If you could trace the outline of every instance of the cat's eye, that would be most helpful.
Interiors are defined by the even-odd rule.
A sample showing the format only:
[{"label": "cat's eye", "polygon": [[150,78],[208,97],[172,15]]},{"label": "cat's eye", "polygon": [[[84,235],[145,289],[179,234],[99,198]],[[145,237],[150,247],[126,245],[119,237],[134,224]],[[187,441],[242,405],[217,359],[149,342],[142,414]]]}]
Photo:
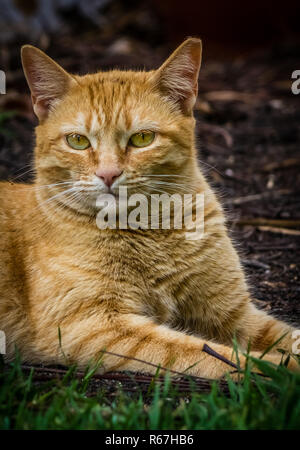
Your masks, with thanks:
[{"label": "cat's eye", "polygon": [[134,147],[145,147],[150,145],[153,141],[155,137],[155,133],[151,131],[141,131],[139,132],[134,134],[130,137],[129,142],[128,144]]},{"label": "cat's eye", "polygon": [[84,150],[90,147],[90,142],[87,137],[84,136],[79,134],[73,133],[66,136],[66,140],[69,146],[74,149],[79,150]]}]

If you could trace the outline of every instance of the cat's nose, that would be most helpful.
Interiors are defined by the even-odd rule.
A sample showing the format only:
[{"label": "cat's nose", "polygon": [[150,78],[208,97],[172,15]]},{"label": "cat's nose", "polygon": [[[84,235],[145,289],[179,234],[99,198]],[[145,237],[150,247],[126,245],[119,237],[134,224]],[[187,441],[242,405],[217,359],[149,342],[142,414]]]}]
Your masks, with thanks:
[{"label": "cat's nose", "polygon": [[95,173],[95,175],[99,178],[109,187],[113,184],[113,182],[124,172],[118,168],[104,169],[98,168]]}]

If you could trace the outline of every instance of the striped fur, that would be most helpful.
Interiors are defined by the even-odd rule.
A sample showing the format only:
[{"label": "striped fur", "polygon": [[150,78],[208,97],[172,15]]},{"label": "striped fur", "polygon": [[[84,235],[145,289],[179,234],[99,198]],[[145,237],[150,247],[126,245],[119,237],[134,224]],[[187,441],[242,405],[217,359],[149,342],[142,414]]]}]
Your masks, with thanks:
[{"label": "striped fur", "polygon": [[[221,377],[230,367],[203,351],[204,343],[226,358],[235,360],[231,346],[234,334],[243,350],[251,340],[252,352],[256,356],[284,333],[289,333],[278,346],[291,350],[291,327],[256,309],[252,303],[239,258],[227,234],[222,208],[205,179],[197,162],[194,135],[195,121],[192,114],[192,107],[195,100],[202,45],[198,39],[188,39],[160,69],[151,72],[113,71],[82,76],[70,75],[40,51],[27,45],[23,50],[23,65],[32,94],[34,109],[40,121],[36,131],[35,166],[37,175],[33,185],[0,183],[1,258],[0,299],[0,327],[7,335],[7,360],[13,358],[15,345],[20,349],[23,360],[38,363],[75,363],[84,366],[100,355],[103,349],[144,360],[180,371],[192,366],[188,373],[213,378]],[[115,165],[124,171],[115,185],[127,184],[129,192],[157,193],[159,189],[169,193],[205,193],[205,233],[202,240],[190,241],[186,239],[184,230],[99,230],[96,225],[95,198],[104,188],[94,175],[97,167]],[[140,370],[150,372],[156,370],[140,362],[107,354],[104,358],[102,370]],[[156,138],[146,152],[127,148],[128,139],[134,132],[148,128],[156,132]],[[84,151],[71,150],[66,144],[64,135],[73,131],[89,137],[92,147]],[[277,364],[280,360],[280,355],[274,352],[267,357]],[[58,328],[61,334],[61,343],[58,338]],[[242,365],[245,359],[240,355]]]}]

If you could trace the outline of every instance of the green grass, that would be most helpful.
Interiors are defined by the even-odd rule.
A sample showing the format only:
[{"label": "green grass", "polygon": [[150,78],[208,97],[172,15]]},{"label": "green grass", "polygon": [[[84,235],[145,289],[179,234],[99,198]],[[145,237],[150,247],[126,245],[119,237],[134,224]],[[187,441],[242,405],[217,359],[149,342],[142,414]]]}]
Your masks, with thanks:
[{"label": "green grass", "polygon": [[0,371],[0,429],[101,429],[110,430],[131,429],[176,429],[180,430],[205,429],[213,430],[220,429],[300,429],[300,375],[288,371],[284,365],[277,368],[266,362],[258,360],[259,367],[269,378],[250,375],[250,369],[246,370],[243,380],[236,384],[229,379],[230,394],[225,396],[214,383],[210,393],[203,394],[195,392],[182,398],[171,385],[167,374],[162,385],[155,384],[145,396],[140,393],[128,394],[121,391],[112,401],[103,391],[91,398],[86,395],[93,371],[87,371],[83,380],[79,380],[74,377],[74,368],[71,368],[63,379],[53,380],[37,384],[33,382],[33,372],[28,375],[23,372],[18,357],[16,361],[7,368],[2,365]]}]

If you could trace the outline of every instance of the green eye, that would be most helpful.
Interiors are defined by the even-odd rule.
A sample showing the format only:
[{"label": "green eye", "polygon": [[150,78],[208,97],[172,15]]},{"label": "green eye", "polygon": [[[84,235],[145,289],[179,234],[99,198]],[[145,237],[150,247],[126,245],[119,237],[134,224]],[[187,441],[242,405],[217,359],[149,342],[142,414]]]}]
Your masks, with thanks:
[{"label": "green eye", "polygon": [[139,132],[134,134],[130,137],[129,141],[129,145],[136,147],[145,147],[150,145],[153,141],[155,137],[155,133],[151,131],[141,131]]},{"label": "green eye", "polygon": [[74,149],[79,150],[84,150],[90,147],[90,142],[87,137],[84,136],[79,134],[73,133],[71,134],[66,136],[66,140],[69,146]]}]

